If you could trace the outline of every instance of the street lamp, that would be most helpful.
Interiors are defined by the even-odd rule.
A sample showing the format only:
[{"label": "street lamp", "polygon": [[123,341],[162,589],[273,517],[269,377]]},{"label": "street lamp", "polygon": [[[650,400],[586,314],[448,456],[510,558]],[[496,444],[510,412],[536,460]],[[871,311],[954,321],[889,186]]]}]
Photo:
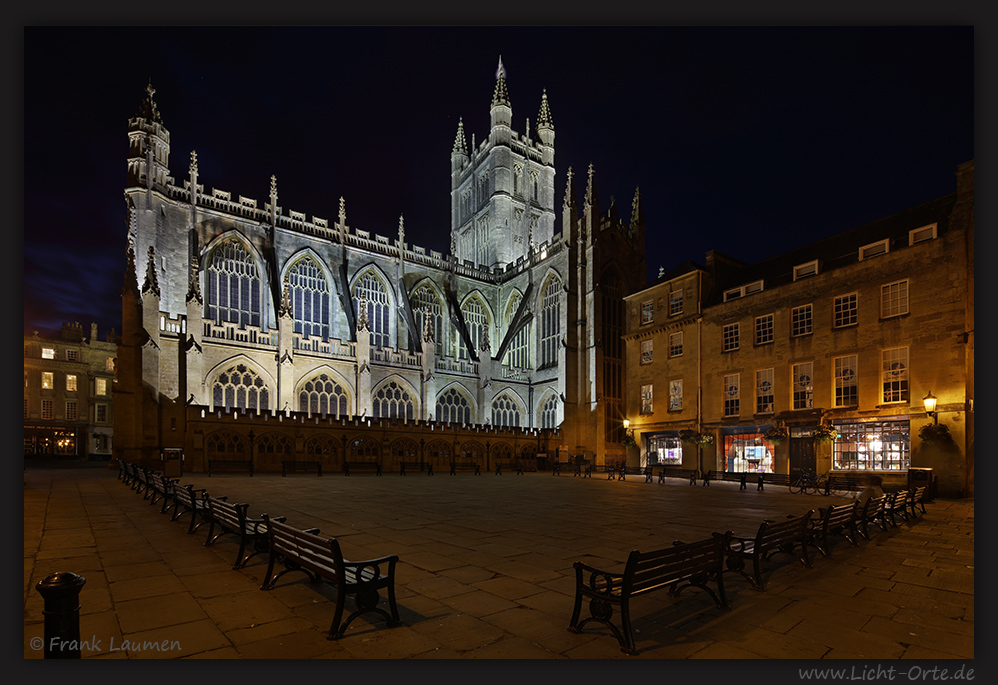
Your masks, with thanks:
[{"label": "street lamp", "polygon": [[927,416],[934,418],[936,424],[938,424],[938,413],[936,412],[937,398],[929,391],[927,395],[923,399],[923,403]]}]

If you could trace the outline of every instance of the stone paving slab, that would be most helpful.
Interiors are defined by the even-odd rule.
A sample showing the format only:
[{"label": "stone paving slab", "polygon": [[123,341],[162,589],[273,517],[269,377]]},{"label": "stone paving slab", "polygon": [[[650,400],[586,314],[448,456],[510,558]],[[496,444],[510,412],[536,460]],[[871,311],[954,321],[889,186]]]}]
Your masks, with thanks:
[{"label": "stone paving slab", "polygon": [[[685,660],[824,660],[975,659],[974,501],[937,500],[928,504],[926,515],[852,546],[839,540],[828,559],[814,551],[812,570],[779,555],[766,565],[767,592],[758,592],[736,574],[724,576],[732,611],[721,611],[704,595],[690,591],[675,599],[662,592],[635,599],[631,613],[640,655],[625,656],[608,630],[590,624],[581,635],[567,631],[574,593],[574,560],[619,572],[630,549],[647,550],[728,530],[752,536],[760,521],[846,500],[839,498],[789,494],[785,488],[739,491],[736,483],[715,482],[710,488],[690,487],[676,478],[665,485],[554,477],[542,472],[516,477],[354,478],[331,473],[321,478],[281,478],[279,474],[184,475],[180,481],[250,505],[251,516],[264,511],[287,516],[289,524],[339,536],[348,559],[399,553],[397,598],[404,625],[390,630],[374,614],[358,618],[338,642],[325,639],[333,610],[332,588],[311,585],[302,574],[286,574],[270,592],[258,590],[267,566],[266,554],[254,557],[245,569],[232,570],[237,544],[232,537],[205,548],[206,526],[188,536],[187,517],[175,522],[116,479],[117,468],[26,469],[24,495],[24,659],[42,658],[30,643],[44,632],[36,583],[54,571],[74,571],[88,578],[81,595],[81,632],[103,635],[105,648],[84,653],[84,658],[250,659],[549,660],[624,661]],[[137,644],[138,648],[109,651],[109,639]],[[169,651],[147,646],[165,642],[179,641],[182,648]]]}]

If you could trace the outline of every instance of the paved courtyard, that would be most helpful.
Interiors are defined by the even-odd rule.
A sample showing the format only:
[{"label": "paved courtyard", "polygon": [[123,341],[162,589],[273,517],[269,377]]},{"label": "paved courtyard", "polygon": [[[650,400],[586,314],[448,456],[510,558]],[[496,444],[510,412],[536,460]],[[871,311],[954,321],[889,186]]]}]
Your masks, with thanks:
[{"label": "paved courtyard", "polygon": [[[737,574],[724,574],[731,611],[721,612],[706,595],[691,589],[674,599],[661,592],[633,600],[632,617],[639,656],[625,656],[607,630],[590,624],[582,635],[567,631],[574,596],[574,560],[617,571],[631,549],[650,550],[728,530],[750,537],[765,517],[779,518],[845,499],[790,494],[785,487],[739,490],[736,483],[715,482],[707,488],[672,479],[661,485],[633,475],[624,482],[542,473],[515,474],[357,475],[186,474],[180,479],[234,502],[248,502],[250,515],[286,516],[289,524],[338,538],[348,559],[398,554],[397,600],[404,626],[388,629],[372,614],[357,619],[339,642],[325,639],[333,611],[330,591],[310,585],[303,574],[287,574],[272,591],[260,591],[267,555],[255,556],[244,570],[231,569],[238,545],[233,535],[204,548],[207,526],[188,536],[186,519],[173,521],[117,479],[117,470],[91,466],[60,469],[27,467],[24,490],[24,658],[41,659],[42,601],[35,584],[53,572],[72,571],[87,578],[81,594],[80,636],[97,644],[83,646],[84,659],[193,658],[226,659],[642,659],[862,659],[869,664],[904,659],[974,659],[974,503],[970,500],[937,500],[928,504],[925,516],[852,547],[840,539],[827,559],[814,552],[811,570],[782,554],[767,565],[768,591],[759,593]],[[167,651],[134,646],[167,640]]]}]

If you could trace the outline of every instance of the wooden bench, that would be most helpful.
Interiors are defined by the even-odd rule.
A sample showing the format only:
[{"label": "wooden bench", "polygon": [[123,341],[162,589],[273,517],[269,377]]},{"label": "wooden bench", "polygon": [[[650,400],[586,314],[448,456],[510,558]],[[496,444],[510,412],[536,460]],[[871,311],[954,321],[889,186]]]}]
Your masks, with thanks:
[{"label": "wooden bench", "polygon": [[867,485],[867,480],[866,476],[843,474],[830,474],[826,481],[825,494],[830,494],[833,492],[859,492],[865,489]]},{"label": "wooden bench", "polygon": [[910,521],[911,517],[909,513],[909,500],[913,496],[913,492],[909,489],[903,489],[888,494],[888,498],[885,502],[884,509],[885,518],[893,528],[899,527],[898,519],[906,522]]},{"label": "wooden bench", "polygon": [[[574,633],[581,633],[584,626],[593,621],[609,627],[625,654],[637,654],[630,619],[630,598],[664,589],[672,596],[677,596],[686,588],[692,586],[708,593],[720,608],[729,609],[723,585],[724,557],[732,533],[728,532],[722,535],[717,534],[706,540],[687,544],[677,541],[671,547],[645,553],[634,550],[629,554],[623,573],[611,573],[591,566],[579,561],[575,562],[576,586],[573,611],[568,630]],[[588,600],[590,616],[579,622],[583,598]],[[614,606],[619,606],[621,629],[612,622]],[[707,584],[713,580],[718,588],[716,594]]]},{"label": "wooden bench", "polygon": [[351,472],[364,471],[375,471],[377,476],[382,476],[382,469],[380,463],[373,461],[356,461],[354,462],[344,462],[344,474],[347,476],[351,475]]},{"label": "wooden bench", "polygon": [[433,468],[431,463],[411,462],[400,462],[400,475],[406,475],[408,470],[421,471],[427,471],[427,475],[433,475]]},{"label": "wooden bench", "polygon": [[728,482],[735,482],[739,483],[739,490],[746,490],[749,476],[749,472],[734,472],[722,471],[713,474],[714,479],[721,480]]},{"label": "wooden bench", "polygon": [[496,468],[495,475],[502,475],[503,469],[511,470],[515,470],[517,475],[523,475],[523,470],[518,461],[512,462],[496,462]]},{"label": "wooden bench", "polygon": [[622,464],[618,466],[617,473],[617,481],[625,481],[628,474],[633,475],[646,475],[646,482],[651,482],[650,469],[646,467],[644,468],[637,466],[627,466]]},{"label": "wooden bench", "polygon": [[178,479],[172,479],[168,478],[159,472],[150,472],[148,475],[148,489],[151,493],[150,499],[150,505],[154,505],[158,502],[162,502],[160,509],[160,513],[166,513],[174,506],[173,501],[173,492]]},{"label": "wooden bench", "polygon": [[909,505],[911,517],[913,520],[919,513],[919,508],[922,515],[926,513],[924,504],[927,490],[925,486],[918,486],[913,489],[911,497],[909,501]]},{"label": "wooden bench", "polygon": [[690,485],[695,485],[697,472],[696,470],[684,469],[680,467],[670,466],[662,466],[658,475],[658,484],[664,483],[667,477],[684,479],[688,481]]},{"label": "wooden bench", "polygon": [[118,461],[119,470],[118,479],[122,481],[123,483],[128,484],[130,475],[129,470],[130,464],[120,459]]},{"label": "wooden bench", "polygon": [[254,469],[252,460],[239,460],[225,459],[221,460],[215,459],[208,459],[208,476],[211,477],[213,471],[220,472],[247,472],[252,478]]},{"label": "wooden bench", "polygon": [[[237,504],[229,503],[226,498],[206,497],[209,527],[205,546],[212,546],[222,535],[233,534],[239,537],[239,547],[233,569],[243,568],[250,557],[267,551],[268,538],[265,519],[250,519],[247,514],[248,504]],[[247,547],[252,543],[254,547],[253,553],[245,554]],[[270,519],[283,522],[285,517]]]},{"label": "wooden bench", "polygon": [[207,504],[204,497],[205,489],[195,489],[192,484],[177,485],[174,489],[174,510],[171,520],[176,521],[186,513],[191,513],[191,521],[187,533],[192,535],[207,519]]},{"label": "wooden bench", "polygon": [[552,475],[559,475],[563,469],[567,471],[568,470],[573,468],[575,466],[570,462],[557,462],[557,461],[552,464]]},{"label": "wooden bench", "polygon": [[131,486],[132,489],[138,493],[143,495],[143,499],[148,498],[148,471],[140,465],[136,464],[134,467],[134,477]]},{"label": "wooden bench", "polygon": [[450,464],[450,475],[455,476],[457,471],[473,471],[474,475],[481,475],[481,468],[479,463],[475,462],[456,462],[452,461]]},{"label": "wooden bench", "polygon": [[888,527],[885,511],[885,507],[888,496],[887,494],[877,497],[871,497],[866,500],[861,507],[858,507],[855,520],[857,529],[864,539],[870,540],[869,529],[869,523],[876,523],[883,531],[887,531]]},{"label": "wooden bench", "polygon": [[306,461],[282,460],[282,476],[286,476],[287,471],[310,471],[314,470],[317,472],[317,476],[321,477],[323,475],[321,462],[316,460]]},{"label": "wooden bench", "polygon": [[789,474],[773,473],[759,473],[757,480],[757,490],[764,491],[765,484],[769,484],[789,487],[791,481]]},{"label": "wooden bench", "polygon": [[857,533],[855,517],[858,502],[854,502],[831,506],[819,509],[819,518],[811,520],[811,543],[826,557],[831,557],[831,548],[829,542],[829,535],[840,535],[846,538],[851,546],[857,546]]},{"label": "wooden bench", "polygon": [[[785,553],[797,556],[804,566],[810,568],[811,564],[808,554],[807,544],[810,536],[810,522],[813,511],[809,509],[805,514],[798,516],[789,515],[786,519],[780,521],[766,520],[761,523],[755,538],[731,537],[726,554],[727,568],[746,577],[757,590],[765,591],[765,584],[762,578],[761,569],[762,563],[777,553]],[[753,565],[753,574],[744,572],[745,560],[751,560]],[[800,547],[800,555],[795,555],[793,549]]]},{"label": "wooden bench", "polygon": [[[339,639],[353,620],[363,614],[373,611],[385,618],[389,626],[401,625],[395,598],[395,570],[399,557],[394,555],[363,561],[349,561],[344,559],[338,541],[334,538],[323,538],[318,535],[319,529],[300,530],[263,514],[269,541],[270,558],[262,590],[271,590],[280,576],[290,571],[303,571],[312,582],[325,581],[337,586],[335,612],[327,638],[332,640]],[[342,621],[347,595],[354,595],[357,609]],[[388,612],[377,606],[380,600],[378,590],[386,590],[389,608]],[[275,566],[279,559],[285,568],[277,573]]]},{"label": "wooden bench", "polygon": [[591,478],[592,470],[592,465],[590,461],[586,460],[583,460],[576,463],[575,468],[574,476],[580,476],[584,478]]}]

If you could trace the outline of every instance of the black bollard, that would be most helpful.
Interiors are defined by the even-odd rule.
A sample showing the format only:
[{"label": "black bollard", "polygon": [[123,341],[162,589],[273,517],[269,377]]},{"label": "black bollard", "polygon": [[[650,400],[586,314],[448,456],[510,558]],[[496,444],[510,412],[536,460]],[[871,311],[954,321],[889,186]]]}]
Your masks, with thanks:
[{"label": "black bollard", "polygon": [[61,572],[50,575],[35,586],[44,599],[44,659],[80,659],[79,594],[86,581],[83,577],[71,572]]}]

